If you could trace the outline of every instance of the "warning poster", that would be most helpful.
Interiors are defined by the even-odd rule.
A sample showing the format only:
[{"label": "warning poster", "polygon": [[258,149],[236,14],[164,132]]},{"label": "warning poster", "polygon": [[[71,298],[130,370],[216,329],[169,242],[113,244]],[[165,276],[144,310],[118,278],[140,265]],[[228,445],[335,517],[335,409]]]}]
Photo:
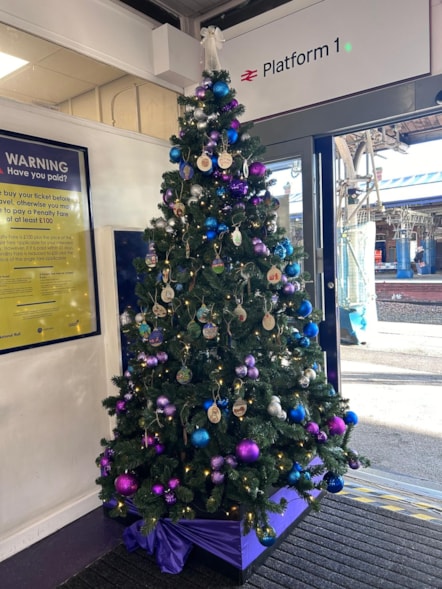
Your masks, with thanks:
[{"label": "warning poster", "polygon": [[62,144],[50,143],[34,138],[0,133],[0,353],[26,347],[98,333],[96,290],[87,167],[87,153],[85,149]]}]

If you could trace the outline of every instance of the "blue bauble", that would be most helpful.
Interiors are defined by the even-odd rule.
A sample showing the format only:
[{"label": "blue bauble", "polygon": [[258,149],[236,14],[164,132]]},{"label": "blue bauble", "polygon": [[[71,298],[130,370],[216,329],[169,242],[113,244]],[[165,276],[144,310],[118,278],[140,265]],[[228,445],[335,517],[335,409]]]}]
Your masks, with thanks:
[{"label": "blue bauble", "polygon": [[213,399],[206,399],[203,404],[203,408],[207,411],[213,404],[214,403]]},{"label": "blue bauble", "polygon": [[313,309],[313,307],[309,300],[304,300],[300,305],[297,311],[298,316],[302,317],[306,317],[312,313]]},{"label": "blue bauble", "polygon": [[173,163],[177,163],[181,161],[182,155],[181,149],[178,147],[172,147],[169,152],[169,157],[171,162]]},{"label": "blue bauble", "polygon": [[327,484],[327,491],[331,493],[338,493],[343,489],[344,485],[344,481],[343,477],[332,472],[328,471],[324,476],[324,480]]},{"label": "blue bauble", "polygon": [[297,482],[300,478],[300,472],[297,470],[292,470],[288,473],[287,478],[287,480],[289,485],[293,485],[297,483]]},{"label": "blue bauble", "polygon": [[298,406],[289,410],[288,415],[290,421],[294,423],[300,423],[305,419],[306,413],[305,409],[303,405],[298,405]]},{"label": "blue bauble", "polygon": [[303,348],[307,348],[310,346],[310,342],[309,338],[305,337],[302,337],[297,340],[297,344],[298,346]]},{"label": "blue bauble", "polygon": [[256,533],[259,541],[263,546],[268,547],[272,546],[276,540],[276,531],[270,526],[265,526],[265,527],[258,529]]},{"label": "blue bauble", "polygon": [[203,428],[201,428],[194,431],[191,435],[191,443],[197,448],[204,448],[208,445],[210,440],[210,436],[207,430]]},{"label": "blue bauble", "polygon": [[310,322],[305,325],[304,324],[303,331],[304,335],[310,338],[316,337],[319,333],[319,329],[317,324],[312,322]]},{"label": "blue bauble", "polygon": [[282,260],[286,258],[287,253],[286,249],[282,243],[278,244],[277,244],[274,249],[274,254],[280,258]]},{"label": "blue bauble", "polygon": [[344,422],[348,425],[356,425],[358,422],[358,417],[356,413],[352,411],[347,411],[344,416]]},{"label": "blue bauble", "polygon": [[229,87],[228,86],[225,82],[221,81],[218,81],[213,84],[212,89],[213,94],[218,98],[222,98],[228,95],[229,91]]},{"label": "blue bauble", "polygon": [[224,223],[219,223],[217,229],[218,234],[220,233],[224,233],[228,231],[228,226]]},{"label": "blue bauble", "polygon": [[218,222],[216,218],[212,217],[207,217],[204,223],[206,229],[217,229],[218,225]]},{"label": "blue bauble", "polygon": [[206,231],[206,236],[208,240],[212,240],[216,238],[217,234],[216,230],[210,229]]},{"label": "blue bauble", "polygon": [[227,134],[228,143],[231,144],[235,144],[238,139],[238,132],[234,129],[228,129]]},{"label": "blue bauble", "polygon": [[303,470],[303,468],[301,464],[297,462],[295,462],[292,467],[292,470],[297,470],[295,471],[302,472]]},{"label": "blue bauble", "polygon": [[295,262],[289,264],[285,267],[284,271],[286,275],[292,277],[296,277],[300,274],[301,268],[299,264]]}]

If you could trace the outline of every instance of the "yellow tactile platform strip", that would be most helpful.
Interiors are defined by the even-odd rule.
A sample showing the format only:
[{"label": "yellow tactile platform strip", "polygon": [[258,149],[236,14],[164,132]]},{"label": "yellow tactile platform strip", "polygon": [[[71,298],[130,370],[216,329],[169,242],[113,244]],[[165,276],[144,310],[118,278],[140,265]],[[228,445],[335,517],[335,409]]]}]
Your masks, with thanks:
[{"label": "yellow tactile platform strip", "polygon": [[442,525],[442,503],[438,500],[407,493],[402,491],[398,492],[392,492],[391,489],[384,489],[380,487],[360,485],[351,481],[346,481],[344,488],[338,495],[344,495],[358,502],[373,505],[394,512],[400,513],[414,518],[420,520],[437,523]]}]

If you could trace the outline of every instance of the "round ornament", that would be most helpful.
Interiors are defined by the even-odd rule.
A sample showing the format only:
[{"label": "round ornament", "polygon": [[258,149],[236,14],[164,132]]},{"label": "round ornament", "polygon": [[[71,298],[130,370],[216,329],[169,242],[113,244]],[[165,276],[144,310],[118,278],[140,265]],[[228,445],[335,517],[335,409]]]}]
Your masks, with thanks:
[{"label": "round ornament", "polygon": [[268,547],[273,546],[276,541],[277,536],[276,532],[274,528],[270,526],[264,526],[266,527],[259,528],[256,533],[259,541],[263,546]]},{"label": "round ornament", "polygon": [[218,333],[218,327],[212,323],[209,322],[204,325],[202,330],[203,336],[205,339],[210,340],[215,339]]},{"label": "round ornament", "polygon": [[280,282],[282,277],[282,273],[274,264],[267,273],[267,279],[270,284],[276,284]]},{"label": "round ornament", "polygon": [[285,247],[280,243],[281,244],[277,244],[274,249],[274,254],[280,258],[282,260],[284,260],[286,258],[287,252]]},{"label": "round ornament", "polygon": [[204,448],[209,444],[210,438],[209,432],[204,428],[200,428],[196,430],[191,434],[191,443],[197,448]]},{"label": "round ornament", "polygon": [[161,496],[164,492],[164,486],[160,483],[156,483],[152,486],[151,491],[153,492],[151,493],[157,496]]},{"label": "round ornament", "polygon": [[236,399],[234,403],[232,408],[232,412],[235,416],[239,418],[244,416],[247,410],[247,405],[246,401],[242,398],[241,397],[237,399]]},{"label": "round ornament", "polygon": [[319,432],[320,431],[319,426],[316,422],[311,421],[307,423],[305,427],[306,432],[307,432],[312,435],[317,435]]},{"label": "round ornament", "polygon": [[273,401],[272,400],[267,407],[267,412],[273,417],[277,417],[281,413],[282,409],[280,402]]},{"label": "round ornament", "polygon": [[175,495],[172,491],[167,491],[164,495],[164,499],[167,505],[174,505],[177,501],[177,499]]},{"label": "round ornament", "polygon": [[235,129],[231,128],[227,130],[227,136],[228,142],[229,144],[233,144],[237,142],[238,138],[238,133]]},{"label": "round ornament", "polygon": [[164,339],[163,333],[161,329],[162,328],[155,328],[149,335],[148,340],[149,344],[155,347],[159,346],[163,343]]},{"label": "round ornament", "polygon": [[209,172],[212,168],[212,160],[207,154],[203,154],[197,158],[197,166],[200,171],[205,172]]},{"label": "round ornament", "polygon": [[116,491],[121,495],[126,497],[130,497],[134,495],[138,489],[139,485],[137,479],[134,474],[128,473],[123,473],[116,478],[114,482],[114,486]]},{"label": "round ornament", "polygon": [[207,416],[210,422],[214,424],[219,423],[221,420],[222,414],[221,416],[221,411],[215,402],[213,402],[207,411]]},{"label": "round ornament", "polygon": [[212,217],[207,217],[205,220],[204,225],[206,228],[207,229],[217,229],[218,225],[218,222],[216,218]]},{"label": "round ornament", "polygon": [[346,427],[345,421],[340,417],[338,416],[334,416],[328,420],[327,423],[329,430],[330,435],[334,436],[335,435],[342,435],[345,433]]},{"label": "round ornament", "polygon": [[317,336],[319,332],[319,328],[317,324],[313,322],[310,322],[303,326],[303,332],[306,337],[308,337],[312,338]]},{"label": "round ornament", "polygon": [[225,151],[226,152],[221,152],[218,156],[218,166],[223,169],[227,169],[232,165],[233,161],[232,155]]},{"label": "round ornament", "polygon": [[254,162],[250,164],[249,169],[249,174],[251,175],[260,176],[264,176],[266,171],[266,166],[263,164],[259,162]]},{"label": "round ornament", "polygon": [[218,255],[212,262],[211,266],[213,271],[217,274],[221,274],[225,271],[225,266],[223,261]]},{"label": "round ornament", "polygon": [[166,285],[162,290],[160,295],[163,302],[168,303],[169,303],[174,299],[175,295],[174,291],[170,285]]},{"label": "round ornament", "polygon": [[203,189],[201,185],[197,184],[193,184],[190,189],[190,194],[198,198],[203,195]]},{"label": "round ornament", "polygon": [[327,433],[322,430],[320,430],[316,436],[317,442],[321,444],[323,444],[327,442],[328,438]]},{"label": "round ornament", "polygon": [[244,362],[247,367],[254,367],[256,362],[255,358],[252,354],[248,354],[244,359]]},{"label": "round ornament", "polygon": [[196,321],[192,320],[187,325],[187,331],[190,337],[190,338],[195,340],[199,338],[201,334],[201,328],[200,326]]},{"label": "round ornament", "polygon": [[177,372],[176,377],[176,379],[179,384],[184,385],[190,383],[192,379],[192,372],[188,367],[184,366]]},{"label": "round ornament", "polygon": [[241,378],[245,378],[247,375],[247,370],[248,370],[247,366],[243,365],[242,365],[235,367],[235,372],[238,377]]},{"label": "round ornament", "polygon": [[152,311],[155,316],[160,318],[164,318],[167,314],[167,312],[166,308],[161,305],[157,303],[155,303],[152,307]]},{"label": "round ornament", "polygon": [[259,369],[254,366],[250,367],[248,367],[247,372],[247,376],[252,380],[257,380],[259,377]]},{"label": "round ornament", "polygon": [[297,470],[292,470],[288,473],[287,478],[287,480],[290,485],[295,485],[298,481],[300,478],[300,472]]},{"label": "round ornament", "polygon": [[239,304],[235,307],[233,313],[241,323],[245,322],[247,319],[247,313],[245,309]]},{"label": "round ornament", "polygon": [[268,331],[272,331],[276,325],[276,321],[274,317],[271,313],[267,312],[264,316],[262,320],[262,324],[264,329]]},{"label": "round ornament", "polygon": [[155,356],[151,356],[151,355],[146,357],[146,366],[149,368],[155,368],[157,365],[158,367],[158,358]]},{"label": "round ornament", "polygon": [[305,409],[303,405],[299,404],[294,408],[290,409],[288,414],[289,416],[289,420],[294,423],[300,423],[305,419],[306,413]]},{"label": "round ornament", "polygon": [[211,467],[214,470],[219,470],[223,467],[224,463],[224,457],[220,455],[216,455],[218,456],[213,456],[210,461]]},{"label": "round ornament", "polygon": [[292,277],[296,277],[300,274],[301,268],[299,264],[295,262],[288,264],[285,268],[285,272],[287,276]]},{"label": "round ornament", "polygon": [[311,314],[313,310],[312,304],[308,300],[304,300],[300,305],[297,311],[298,316],[303,317],[305,318]]},{"label": "round ornament", "polygon": [[343,489],[344,485],[344,481],[343,477],[332,472],[328,471],[324,476],[324,480],[327,484],[327,491],[331,493],[338,493]]},{"label": "round ornament", "polygon": [[207,115],[206,114],[202,108],[196,108],[193,113],[194,117],[197,121],[205,120],[207,119]]},{"label": "round ornament", "polygon": [[202,306],[197,310],[196,315],[198,320],[202,323],[207,323],[210,315],[210,311],[208,307],[204,304],[202,304]]},{"label": "round ornament", "polygon": [[211,473],[211,479],[213,484],[216,485],[220,485],[224,483],[225,476],[224,473],[217,471],[215,471]]},{"label": "round ornament", "polygon": [[358,417],[356,413],[352,411],[347,411],[344,416],[344,422],[348,425],[357,425],[358,421]]},{"label": "round ornament", "polygon": [[237,444],[236,449],[236,455],[239,460],[246,463],[251,463],[256,462],[259,458],[260,454],[260,450],[258,444],[254,440],[248,439],[244,439]]},{"label": "round ornament", "polygon": [[229,92],[229,88],[227,84],[223,81],[218,81],[213,84],[212,89],[213,95],[217,98],[223,98],[227,96]]},{"label": "round ornament", "polygon": [[178,147],[172,147],[169,152],[169,156],[170,160],[172,163],[176,163],[180,162],[182,155],[181,149]]},{"label": "round ornament", "polygon": [[242,180],[238,179],[235,179],[230,182],[229,187],[230,192],[232,196],[236,198],[240,198],[246,195],[247,195],[248,189],[248,184]]}]

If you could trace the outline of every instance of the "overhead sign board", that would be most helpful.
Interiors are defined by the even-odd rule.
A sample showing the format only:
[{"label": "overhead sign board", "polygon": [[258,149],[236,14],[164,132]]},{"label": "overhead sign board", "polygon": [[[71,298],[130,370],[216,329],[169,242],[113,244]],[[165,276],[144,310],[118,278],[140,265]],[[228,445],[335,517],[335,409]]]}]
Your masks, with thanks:
[{"label": "overhead sign board", "polygon": [[226,41],[221,52],[222,67],[230,72],[232,86],[237,92],[237,99],[246,107],[246,119],[254,120],[324,102],[430,73],[430,25],[429,2],[425,0],[326,0]]}]

